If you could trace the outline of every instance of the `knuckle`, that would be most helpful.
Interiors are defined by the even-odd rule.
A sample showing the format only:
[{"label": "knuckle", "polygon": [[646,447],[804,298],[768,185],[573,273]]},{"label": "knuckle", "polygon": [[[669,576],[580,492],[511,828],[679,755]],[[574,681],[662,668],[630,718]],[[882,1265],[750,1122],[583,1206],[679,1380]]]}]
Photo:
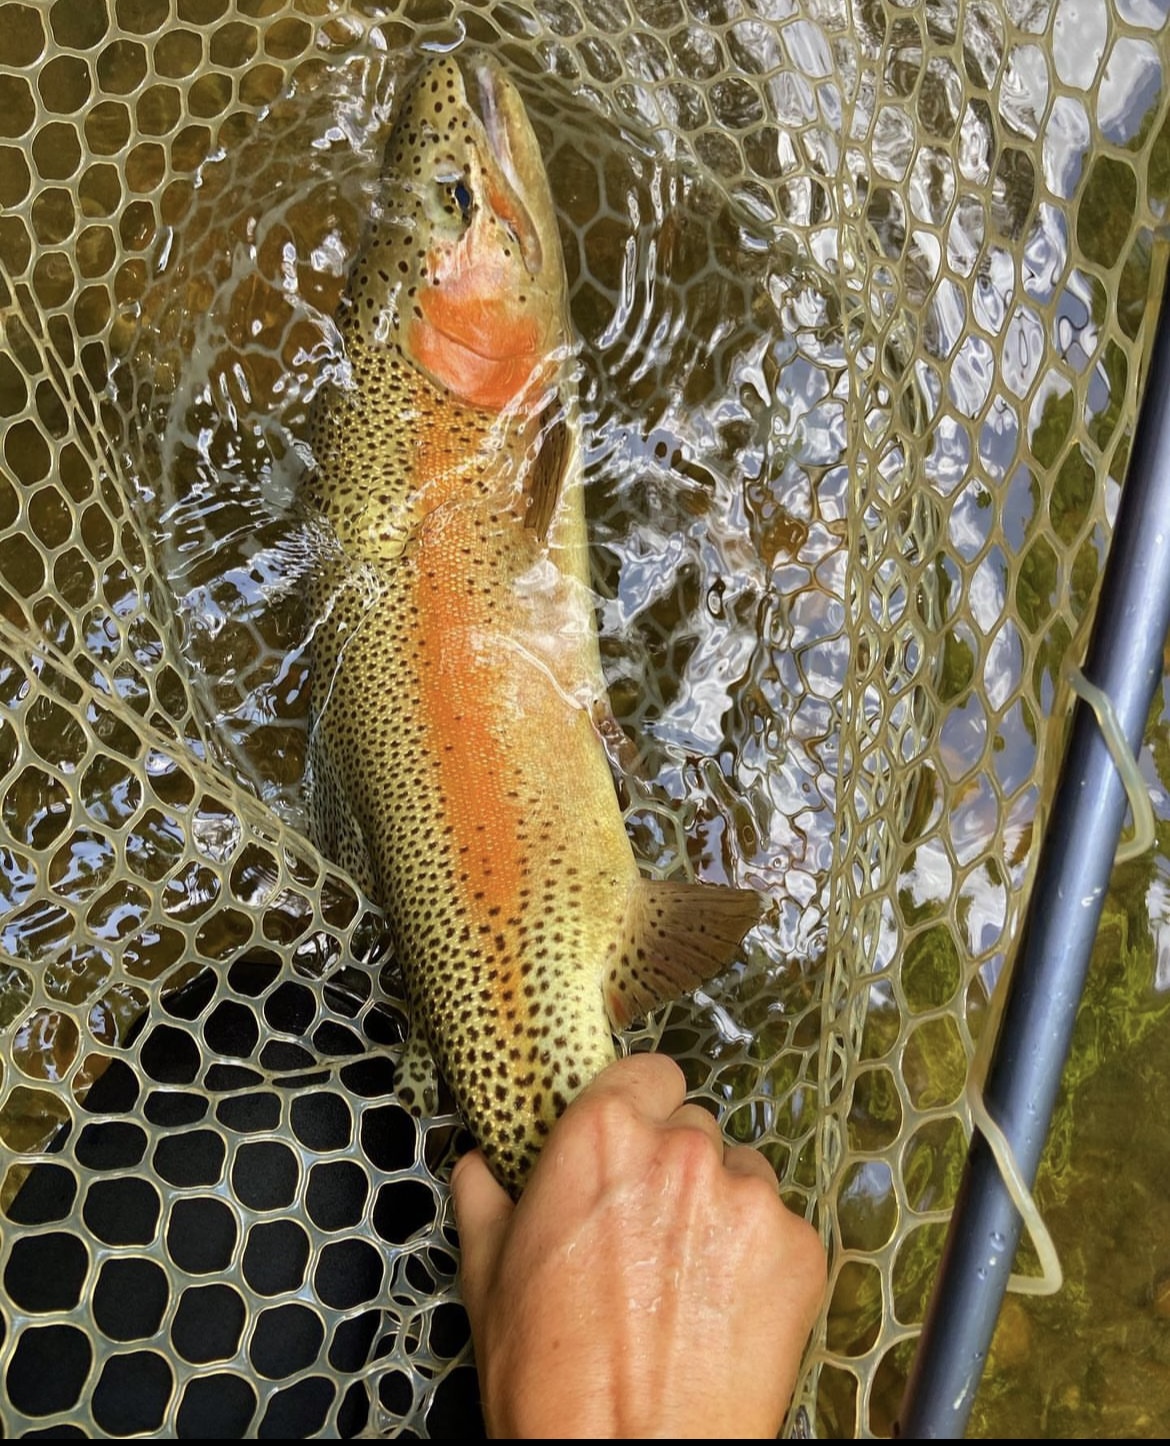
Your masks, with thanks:
[{"label": "knuckle", "polygon": [[665,1146],[670,1171],[686,1182],[705,1183],[722,1170],[722,1149],[703,1129],[685,1126],[666,1131]]},{"label": "knuckle", "polygon": [[622,1093],[607,1090],[598,1092],[580,1101],[577,1116],[594,1141],[604,1147],[611,1147],[627,1138],[638,1122],[637,1112],[629,1098]]},{"label": "knuckle", "polygon": [[735,1181],[738,1209],[742,1211],[746,1222],[766,1234],[774,1234],[780,1227],[786,1212],[780,1199],[775,1178],[759,1172],[737,1174]]}]

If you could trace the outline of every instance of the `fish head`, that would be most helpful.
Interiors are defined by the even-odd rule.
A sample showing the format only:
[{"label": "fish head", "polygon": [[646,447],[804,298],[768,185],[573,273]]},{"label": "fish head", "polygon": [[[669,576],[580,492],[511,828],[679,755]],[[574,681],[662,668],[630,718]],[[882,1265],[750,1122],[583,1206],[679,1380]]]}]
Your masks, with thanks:
[{"label": "fish head", "polygon": [[467,405],[497,412],[515,406],[545,384],[568,345],[567,286],[554,208],[540,148],[518,91],[494,62],[481,56],[462,63],[445,55],[427,61],[409,86],[384,155],[380,222],[353,291],[359,308],[365,303],[371,323],[437,386]]}]

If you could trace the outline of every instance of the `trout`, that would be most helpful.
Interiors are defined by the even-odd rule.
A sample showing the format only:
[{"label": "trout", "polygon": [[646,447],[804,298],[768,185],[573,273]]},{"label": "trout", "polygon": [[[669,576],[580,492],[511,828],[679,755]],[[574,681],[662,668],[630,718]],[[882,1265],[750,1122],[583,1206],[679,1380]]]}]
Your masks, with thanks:
[{"label": "trout", "polygon": [[314,580],[309,812],[316,842],[385,909],[403,974],[412,1023],[396,1078],[399,1096],[416,1111],[433,1109],[436,1062],[497,1178],[517,1196],[553,1123],[576,1093],[615,1056],[613,1032],[724,968],[761,909],[752,891],[649,880],[639,874],[623,822],[606,744],[616,731],[603,682],[589,573],[566,276],[551,194],[537,142],[517,90],[489,60],[430,59],[407,90],[386,148],[377,214],[355,261],[338,323],[345,341],[345,370],[322,388],[313,412],[307,497],[337,546]]}]

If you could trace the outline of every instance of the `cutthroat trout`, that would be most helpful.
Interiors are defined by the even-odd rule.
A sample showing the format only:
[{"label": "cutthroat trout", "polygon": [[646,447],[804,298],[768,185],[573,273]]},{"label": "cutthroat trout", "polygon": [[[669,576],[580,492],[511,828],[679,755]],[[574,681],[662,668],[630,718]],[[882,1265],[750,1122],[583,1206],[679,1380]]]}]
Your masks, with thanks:
[{"label": "cutthroat trout", "polygon": [[447,56],[427,62],[406,93],[386,149],[378,214],[355,262],[341,317],[349,374],[324,386],[314,412],[307,498],[335,534],[340,556],[321,567],[310,602],[314,615],[310,812],[318,846],[351,872],[388,915],[413,1017],[397,1084],[403,1100],[426,1109],[433,1103],[433,1055],[498,1179],[518,1195],[554,1121],[573,1096],[615,1056],[613,1031],[723,968],[761,909],[752,892],[641,878],[623,825],[605,743],[612,722],[602,678],[589,577],[565,273],[552,201],[536,140],[516,89],[485,59],[464,68]]}]

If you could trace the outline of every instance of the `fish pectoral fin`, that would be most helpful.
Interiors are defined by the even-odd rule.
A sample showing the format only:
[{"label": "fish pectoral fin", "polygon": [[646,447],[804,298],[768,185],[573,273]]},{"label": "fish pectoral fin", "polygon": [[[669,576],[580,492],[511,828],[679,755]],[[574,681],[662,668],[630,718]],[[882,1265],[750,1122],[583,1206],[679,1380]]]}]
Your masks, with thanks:
[{"label": "fish pectoral fin", "polygon": [[766,901],[753,891],[720,886],[642,879],[633,891],[627,911],[624,933],[609,962],[605,982],[606,1004],[614,1029],[621,1030],[659,1006],[693,989],[727,967],[745,934],[760,918]]},{"label": "fish pectoral fin", "polygon": [[527,481],[528,506],[524,518],[525,525],[533,529],[541,542],[546,542],[561,492],[570,454],[570,438],[562,401],[555,396],[541,414],[535,456],[532,460]]},{"label": "fish pectoral fin", "polygon": [[646,776],[643,755],[618,721],[607,696],[594,701],[591,707],[591,717],[594,729],[604,746],[623,809],[629,802],[628,779],[644,780]]},{"label": "fish pectoral fin", "polygon": [[395,1075],[395,1092],[399,1101],[411,1114],[429,1116],[435,1114],[438,1104],[438,1073],[433,1057],[421,1031],[415,1026],[404,1044]]}]

